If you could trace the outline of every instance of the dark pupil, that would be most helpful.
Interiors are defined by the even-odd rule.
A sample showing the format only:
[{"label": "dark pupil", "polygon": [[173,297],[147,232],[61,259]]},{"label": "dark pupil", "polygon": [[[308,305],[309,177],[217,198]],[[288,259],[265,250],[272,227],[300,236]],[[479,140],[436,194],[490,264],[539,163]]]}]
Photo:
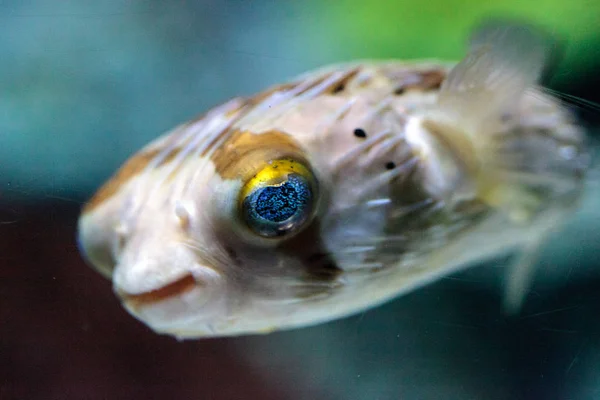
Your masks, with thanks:
[{"label": "dark pupil", "polygon": [[257,198],[255,210],[258,215],[267,220],[274,222],[280,222],[286,220],[295,214],[299,207],[306,204],[308,194],[305,188],[293,178],[279,186],[263,188]]}]

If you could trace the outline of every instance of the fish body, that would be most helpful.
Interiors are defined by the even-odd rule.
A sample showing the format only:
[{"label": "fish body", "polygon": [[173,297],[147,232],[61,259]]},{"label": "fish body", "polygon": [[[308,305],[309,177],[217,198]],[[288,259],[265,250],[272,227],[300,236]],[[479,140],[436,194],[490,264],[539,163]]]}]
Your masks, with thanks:
[{"label": "fish body", "polygon": [[509,304],[517,304],[525,291],[533,253],[546,236],[574,209],[583,189],[588,157],[584,131],[566,108],[537,85],[549,50],[536,34],[522,27],[481,29],[472,42],[468,55],[459,64],[434,61],[361,61],[324,67],[246,98],[235,98],[163,135],[132,156],[84,207],[79,223],[79,244],[87,260],[111,281],[126,310],[157,332],[183,338],[194,338],[263,333],[317,324],[363,311],[455,271],[496,256],[521,251],[509,289]]}]

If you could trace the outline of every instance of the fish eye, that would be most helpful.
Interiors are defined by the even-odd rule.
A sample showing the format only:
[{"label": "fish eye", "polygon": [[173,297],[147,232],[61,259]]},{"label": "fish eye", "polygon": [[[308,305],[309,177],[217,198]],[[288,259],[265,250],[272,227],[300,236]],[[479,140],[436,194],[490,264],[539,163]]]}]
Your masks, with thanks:
[{"label": "fish eye", "polygon": [[274,238],[296,233],[306,226],[314,213],[316,198],[316,181],[311,171],[304,164],[292,159],[279,159],[270,162],[245,184],[240,195],[240,208],[242,218],[249,229],[260,236],[267,238]]}]

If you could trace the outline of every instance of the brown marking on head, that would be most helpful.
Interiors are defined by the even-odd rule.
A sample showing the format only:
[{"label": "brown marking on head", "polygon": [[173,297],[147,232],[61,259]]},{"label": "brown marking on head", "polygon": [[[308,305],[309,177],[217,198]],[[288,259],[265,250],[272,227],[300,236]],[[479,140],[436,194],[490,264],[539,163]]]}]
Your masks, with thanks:
[{"label": "brown marking on head", "polygon": [[[260,103],[276,93],[285,92],[292,90],[303,84],[305,81],[297,81],[273,86],[253,96],[248,99],[248,104],[252,106]],[[348,84],[359,72],[361,68],[357,67],[347,71],[341,77],[324,88],[318,95],[329,94],[336,94],[342,92]],[[296,94],[298,96],[303,94],[317,86],[332,76],[334,72],[330,72],[322,75],[317,78],[313,77],[307,78],[305,79],[315,79],[312,83],[304,88]]]},{"label": "brown marking on head", "polygon": [[[283,132],[274,131],[255,134],[249,132],[231,131],[225,128],[221,133],[213,138],[211,142],[206,145],[206,150],[200,155],[204,157],[209,154],[219,175],[226,179],[234,179],[239,177],[240,171],[248,174],[254,171],[255,167],[269,160],[279,157],[292,156],[300,161],[304,160],[303,153],[299,144],[288,135]],[[247,99],[238,99],[233,108],[225,113],[226,117],[232,119],[250,109],[278,92],[285,92],[296,88],[304,82],[298,81],[274,86]],[[357,67],[348,71],[342,76],[325,87],[317,95],[339,93],[361,69]],[[329,78],[334,72],[323,74],[295,95],[299,96],[317,86]],[[158,166],[166,164],[178,154],[181,148],[176,148],[170,152]],[[227,135],[226,141],[218,147],[214,145],[220,142]],[[205,114],[194,120],[197,121],[206,116]],[[176,171],[169,175],[172,177]]]},{"label": "brown marking on head", "polygon": [[430,70],[432,71],[427,71],[420,74],[421,78],[421,82],[418,87],[423,90],[435,90],[440,88],[442,83],[446,77],[446,72],[439,70]]},{"label": "brown marking on head", "polygon": [[217,174],[224,179],[239,179],[246,180],[250,178],[268,161],[285,157],[291,157],[301,162],[305,162],[304,152],[298,142],[286,133],[276,130],[255,134],[251,132],[235,130],[228,132],[228,138],[220,147],[215,149],[210,156]]},{"label": "brown marking on head", "polygon": [[[177,144],[157,163],[156,168],[164,166],[170,163],[185,147],[191,139],[182,140],[181,138],[189,129],[193,129],[197,123],[201,123],[203,119],[209,117],[210,110],[208,113],[201,114],[185,124],[182,129],[178,129],[170,135],[168,139],[158,147],[146,151],[142,151],[134,155],[125,162],[119,169],[96,193],[87,203],[83,209],[83,213],[91,212],[111,197],[128,181],[143,171],[153,159],[154,159],[166,149],[174,144]],[[231,101],[222,105],[232,104],[233,108],[226,113],[233,123],[233,117],[242,111],[248,103],[239,99],[237,103]],[[214,140],[218,140],[224,135],[228,133],[226,129],[222,134]],[[170,178],[178,171],[174,170],[170,175]],[[209,143],[208,150],[211,146]]]},{"label": "brown marking on head", "polygon": [[[91,212],[111,197],[127,182],[142,172],[152,160],[156,158],[163,150],[163,148],[159,148],[149,151],[141,152],[129,158],[115,174],[103,185],[85,205],[83,209],[83,213]],[[157,168],[167,164],[174,159],[181,150],[181,148],[173,148],[156,166]]]},{"label": "brown marking on head", "polygon": [[126,161],[124,165],[117,171],[115,175],[107,181],[85,205],[83,209],[83,213],[87,213],[92,211],[113,196],[128,181],[143,171],[152,160],[160,153],[161,149],[155,149],[151,151],[138,153]]},{"label": "brown marking on head", "polygon": [[343,92],[350,82],[351,80],[355,78],[360,71],[360,68],[356,67],[346,72],[347,73],[335,82],[331,84],[325,89],[323,93],[330,94],[334,95]]},{"label": "brown marking on head", "polygon": [[181,151],[182,150],[181,146],[176,148],[172,149],[169,153],[165,155],[161,161],[156,165],[157,168],[167,164],[171,162]]},{"label": "brown marking on head", "polygon": [[[253,171],[252,166],[259,162],[277,157],[294,155],[303,160],[301,148],[290,136],[282,132],[267,132],[259,135],[255,135],[247,132],[231,132],[226,128],[222,133],[213,139],[212,143],[207,144],[203,157],[212,151],[211,159],[215,164],[218,173],[225,178],[233,178],[238,176],[240,171]],[[125,163],[109,181],[105,183],[83,208],[84,213],[92,211],[111,197],[128,181],[140,173],[167,145],[167,143],[160,148],[136,154]],[[229,110],[225,112],[226,117],[233,121],[235,116],[266,99],[274,93],[292,90],[303,82],[294,82],[275,86],[256,95],[246,100],[241,99]],[[361,69],[357,67],[348,71],[341,77],[327,86],[317,95],[326,94],[334,94],[340,92]],[[161,167],[172,161],[180,152],[184,146],[183,142],[167,154],[156,167]],[[319,85],[331,76],[333,72],[322,75],[296,95],[300,95]],[[208,112],[198,116],[187,123],[186,129],[190,129],[193,125],[208,117]],[[214,148],[214,144],[222,139],[224,135],[230,135],[226,143],[218,148]],[[245,166],[240,170],[239,165]],[[170,176],[174,176],[175,170]]]},{"label": "brown marking on head", "polygon": [[[409,90],[415,90],[426,91],[439,89],[446,76],[446,72],[437,69],[435,70],[416,72],[418,78],[417,82],[412,81],[402,82],[402,79],[393,79],[393,81],[399,81],[394,91],[395,94],[399,95]],[[414,77],[415,72],[411,72],[412,76]]]}]

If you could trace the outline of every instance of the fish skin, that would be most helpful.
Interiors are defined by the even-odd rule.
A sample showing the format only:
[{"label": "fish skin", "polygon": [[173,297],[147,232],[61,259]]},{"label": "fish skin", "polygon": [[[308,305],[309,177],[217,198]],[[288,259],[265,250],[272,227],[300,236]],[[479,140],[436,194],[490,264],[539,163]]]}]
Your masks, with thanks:
[{"label": "fish skin", "polygon": [[[527,27],[483,29],[475,36],[470,52],[459,64],[436,61],[361,61],[327,66],[247,98],[236,98],[163,135],[132,156],[83,208],[79,224],[80,249],[89,263],[110,279],[126,310],[156,332],[186,339],[263,333],[318,324],[363,311],[461,269],[507,253],[525,252],[508,294],[513,307],[525,293],[530,273],[517,273],[531,267],[531,252],[572,213],[583,190],[588,157],[584,131],[564,105],[540,88],[538,82],[547,49]],[[292,157],[309,171],[315,201],[308,221],[286,236],[270,240],[255,234],[239,219],[239,193],[267,162]],[[531,48],[527,55],[510,47],[522,37]]]}]

